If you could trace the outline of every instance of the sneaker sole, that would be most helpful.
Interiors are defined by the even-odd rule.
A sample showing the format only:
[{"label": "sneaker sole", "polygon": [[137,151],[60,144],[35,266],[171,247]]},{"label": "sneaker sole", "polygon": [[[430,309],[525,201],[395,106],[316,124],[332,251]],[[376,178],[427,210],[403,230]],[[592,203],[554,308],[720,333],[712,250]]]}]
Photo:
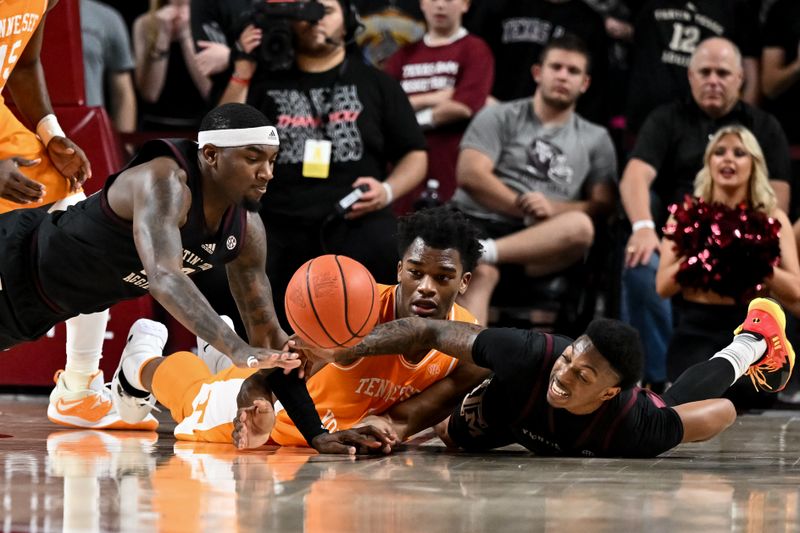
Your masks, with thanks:
[{"label": "sneaker sole", "polygon": [[49,404],[47,412],[48,419],[52,422],[56,424],[72,428],[95,429],[134,430],[154,431],[158,428],[159,422],[153,417],[148,418],[136,423],[129,423],[125,422],[115,415],[108,415],[95,422],[90,422],[79,417],[69,416],[65,416],[59,413],[53,404]]}]

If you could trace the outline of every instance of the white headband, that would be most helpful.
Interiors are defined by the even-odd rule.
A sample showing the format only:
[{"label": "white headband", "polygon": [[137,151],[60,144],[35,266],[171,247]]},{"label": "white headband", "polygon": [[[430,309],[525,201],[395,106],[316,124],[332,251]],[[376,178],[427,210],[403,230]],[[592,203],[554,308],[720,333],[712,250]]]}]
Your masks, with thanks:
[{"label": "white headband", "polygon": [[200,131],[198,134],[198,144],[201,147],[207,144],[212,144],[220,148],[253,145],[260,145],[279,146],[279,138],[276,128],[272,126],[264,126],[260,127],[231,129],[212,130]]}]

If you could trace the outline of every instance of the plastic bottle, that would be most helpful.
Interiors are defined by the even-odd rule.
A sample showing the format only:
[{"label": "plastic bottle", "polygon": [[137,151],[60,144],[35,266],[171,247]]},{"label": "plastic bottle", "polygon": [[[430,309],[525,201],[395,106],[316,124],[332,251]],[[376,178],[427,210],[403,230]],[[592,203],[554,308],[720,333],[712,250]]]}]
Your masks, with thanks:
[{"label": "plastic bottle", "polygon": [[426,184],[426,188],[420,195],[413,205],[414,211],[418,211],[423,209],[435,207],[442,205],[439,195],[439,181],[435,179],[429,179]]}]

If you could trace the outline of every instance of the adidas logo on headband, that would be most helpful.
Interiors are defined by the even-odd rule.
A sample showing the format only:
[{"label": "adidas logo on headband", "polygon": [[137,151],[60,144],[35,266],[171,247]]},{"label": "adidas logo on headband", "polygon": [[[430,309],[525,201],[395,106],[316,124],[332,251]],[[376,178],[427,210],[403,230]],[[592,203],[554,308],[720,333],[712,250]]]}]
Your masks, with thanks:
[{"label": "adidas logo on headband", "polygon": [[275,126],[261,126],[263,127],[228,129],[200,131],[198,134],[198,143],[201,147],[207,144],[212,144],[218,147],[231,147],[251,145],[258,145],[279,146],[279,137]]}]

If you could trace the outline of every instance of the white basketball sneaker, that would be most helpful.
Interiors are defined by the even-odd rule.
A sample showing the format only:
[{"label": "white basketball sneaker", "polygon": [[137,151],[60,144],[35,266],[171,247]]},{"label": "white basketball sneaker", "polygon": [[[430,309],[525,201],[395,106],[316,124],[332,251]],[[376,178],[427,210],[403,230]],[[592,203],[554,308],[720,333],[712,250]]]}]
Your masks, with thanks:
[{"label": "white basketball sneaker", "polygon": [[168,334],[166,326],[158,322],[146,319],[139,319],[131,327],[126,346],[121,354],[120,361],[111,384],[111,391],[114,404],[122,420],[129,423],[136,423],[147,418],[153,409],[159,410],[155,405],[155,399],[152,394],[142,391],[143,397],[137,397],[128,393],[120,384],[120,374],[123,370],[123,365],[126,360],[133,357],[141,358],[143,362],[148,359],[162,356]]},{"label": "white basketball sneaker", "polygon": [[152,416],[140,418],[133,423],[125,422],[114,407],[111,391],[104,383],[103,371],[99,370],[92,374],[86,376],[86,386],[79,389],[71,389],[67,386],[63,371],[59,370],[55,375],[54,380],[56,385],[50,396],[50,400],[47,411],[48,418],[51,422],[68,427],[94,429],[145,430],[154,431],[158,426],[158,421]]},{"label": "white basketball sneaker", "polygon": [[[198,355],[206,364],[213,375],[234,365],[229,357],[212,346],[208,342],[197,336],[197,343]],[[219,317],[233,330],[235,330],[232,319],[224,314]]]}]

